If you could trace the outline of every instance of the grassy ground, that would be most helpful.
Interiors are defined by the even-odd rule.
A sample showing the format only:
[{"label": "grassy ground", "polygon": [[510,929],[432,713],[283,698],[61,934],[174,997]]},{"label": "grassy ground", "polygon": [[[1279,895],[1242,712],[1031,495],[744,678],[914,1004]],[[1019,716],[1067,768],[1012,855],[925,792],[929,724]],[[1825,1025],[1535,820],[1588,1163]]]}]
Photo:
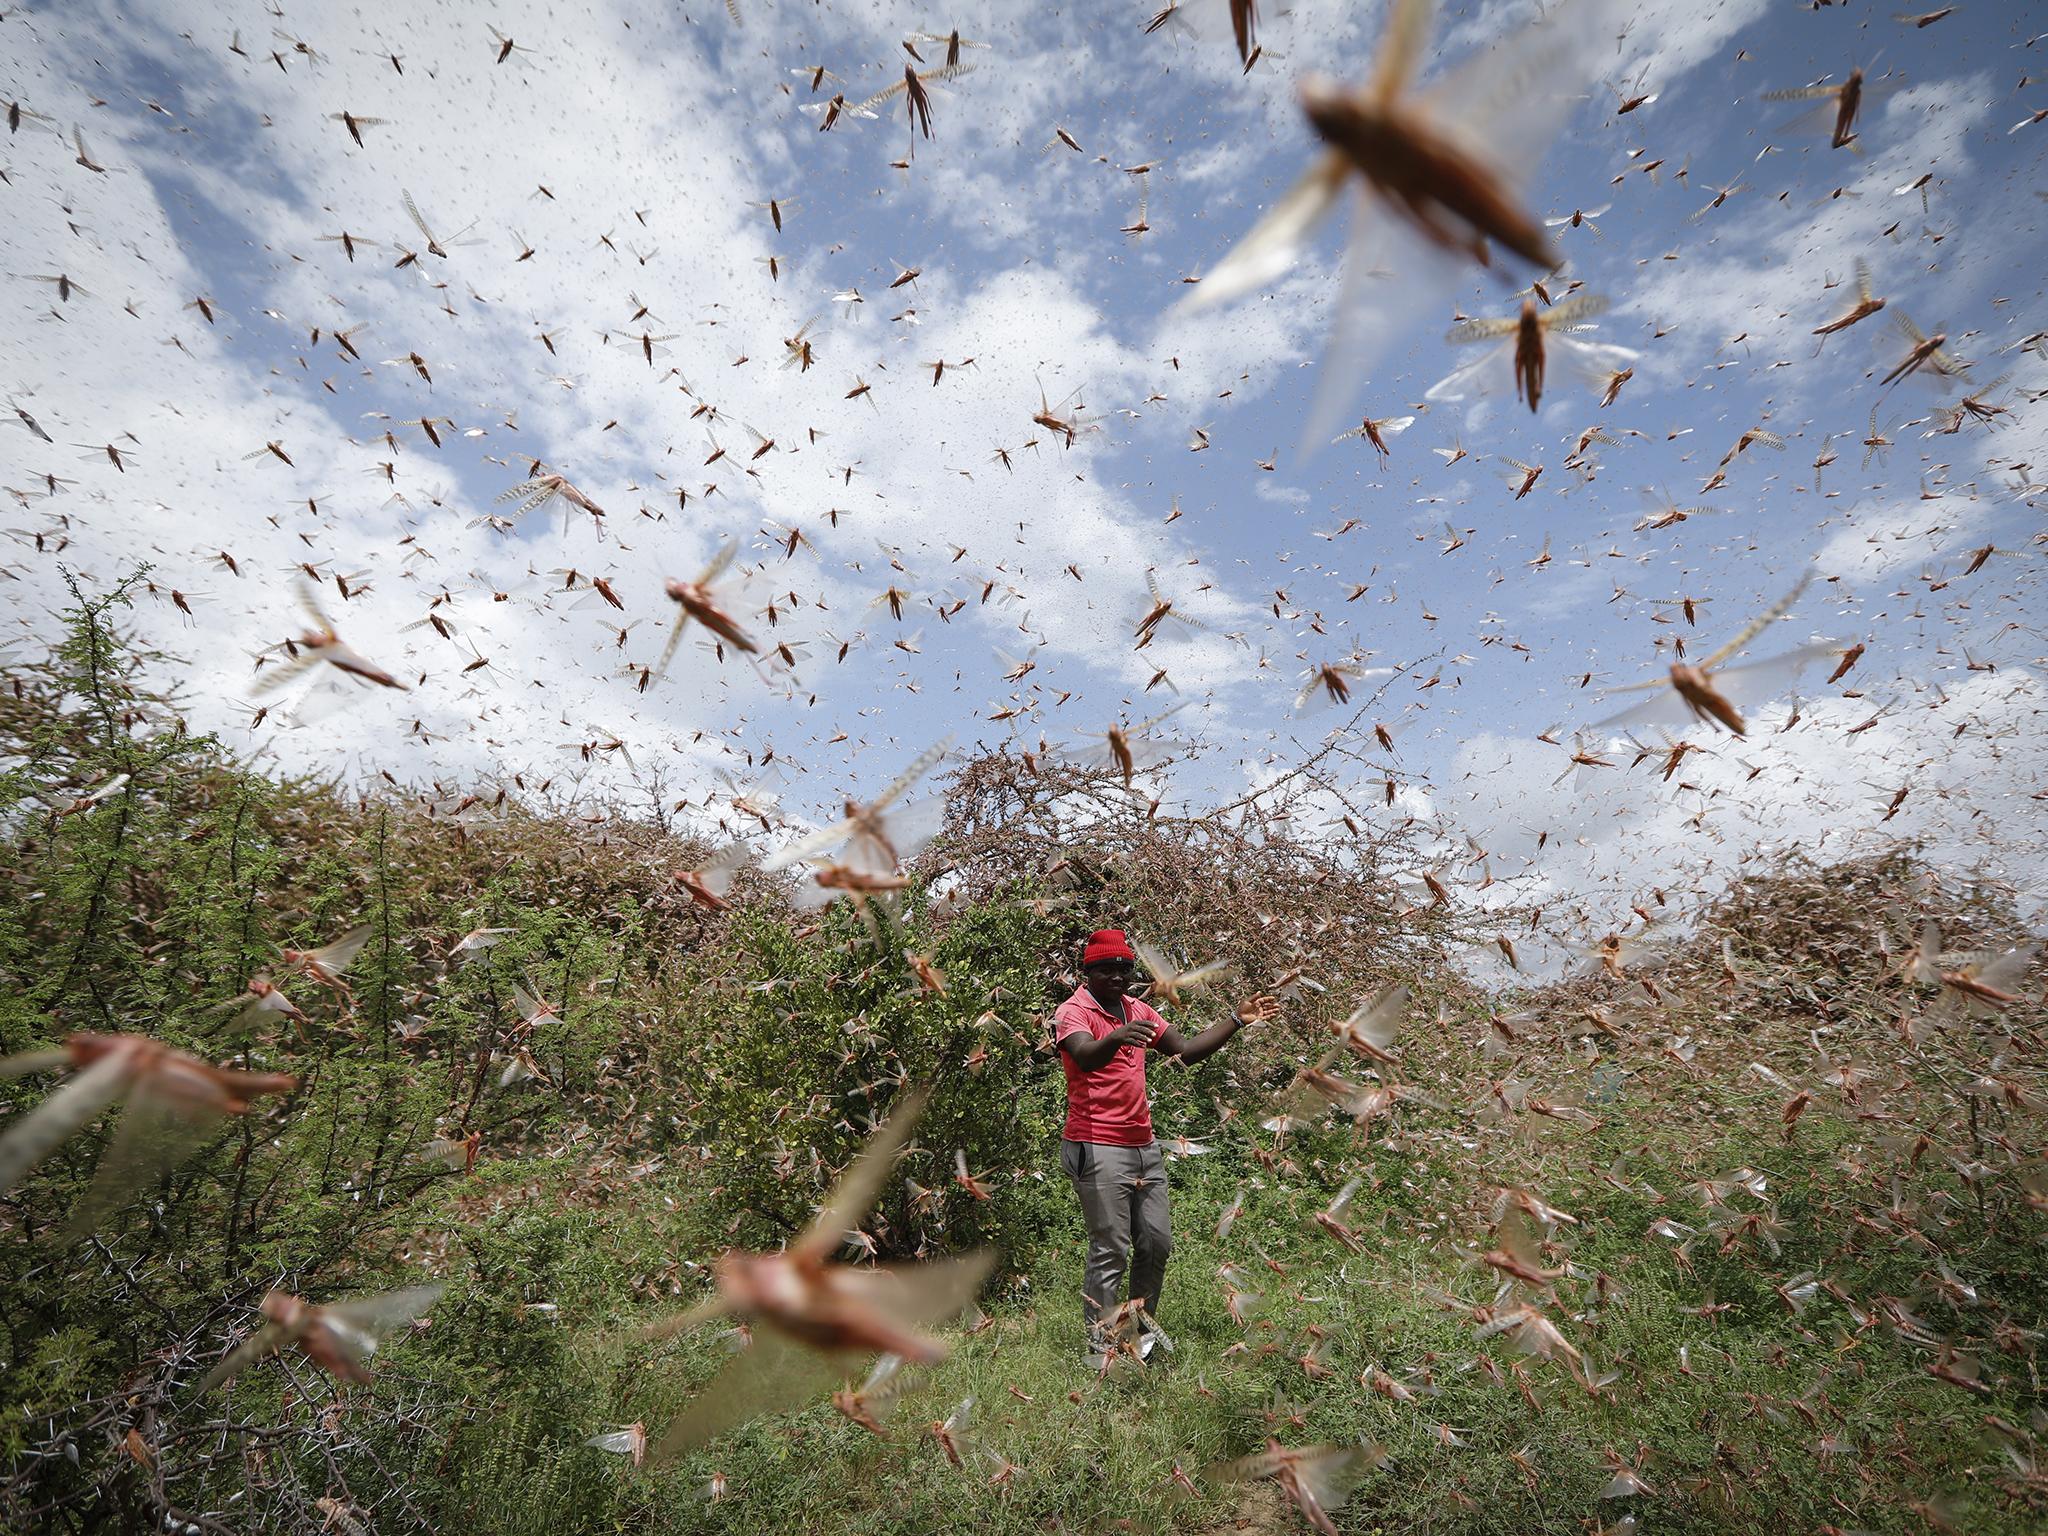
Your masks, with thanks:
[{"label": "grassy ground", "polygon": [[[394,1233],[365,1241],[329,1282],[340,1293],[441,1274],[451,1287],[419,1332],[392,1341],[371,1388],[340,1390],[298,1361],[258,1367],[213,1406],[178,1405],[157,1428],[166,1469],[206,1477],[204,1417],[237,1426],[249,1485],[274,1492],[287,1467],[263,1450],[263,1425],[278,1425],[307,1505],[323,1486],[396,1489],[357,1527],[565,1536],[580,1532],[1047,1531],[1301,1529],[1272,1487],[1213,1483],[1204,1470],[1265,1443],[1366,1445],[1379,1463],[1335,1517],[1342,1532],[1580,1533],[1637,1515],[1647,1531],[1748,1532],[1763,1511],[1790,1530],[2038,1532],[2048,1505],[2034,1439],[2048,1429],[2035,1358],[2047,1310],[2037,1065],[1999,1058],[2019,1100],[1951,1087],[1968,1027],[1951,1030],[1947,1050],[1906,1051],[1882,1014],[1838,1016],[1830,1039],[1865,1064],[1857,1101],[1825,1089],[1786,1132],[1783,1091],[1750,1067],[1814,1079],[1807,1019],[1760,1012],[1714,1037],[1702,1004],[1593,1057],[1581,1046],[1545,1046],[1546,1092],[1596,1107],[1572,1118],[1487,1114],[1488,1085],[1509,1071],[1471,1046],[1472,1026],[1416,1032],[1408,1071],[1442,1106],[1276,1139],[1256,1126],[1267,1092],[1243,1082],[1209,1155],[1172,1164],[1177,1236],[1161,1318],[1178,1347],[1158,1364],[1097,1377],[1083,1365],[1077,1305],[1082,1235],[1050,1141],[1020,1146],[998,1183],[1044,1174],[1050,1214],[943,1362],[909,1382],[878,1439],[834,1412],[822,1384],[800,1411],[762,1417],[669,1468],[638,1473],[585,1438],[635,1420],[653,1435],[733,1357],[734,1338],[716,1323],[651,1347],[638,1330],[704,1294],[702,1270],[743,1224],[683,1153],[652,1166],[593,1151],[589,1133],[483,1160],[473,1177],[441,1183]],[[1540,1259],[1560,1274],[1546,1308],[1581,1361],[1532,1359],[1476,1325],[1519,1295],[1480,1261],[1499,1188],[1524,1188],[1571,1215]],[[1363,1249],[1349,1254],[1306,1219],[1355,1173],[1366,1180],[1346,1217]],[[973,1398],[963,1467],[948,1461],[930,1427]],[[1158,1096],[1183,1126],[1214,1085],[1168,1081]],[[1242,1327],[1225,1310],[1224,1264],[1262,1297]],[[1687,1065],[1662,1048],[1675,1028],[1709,1039]],[[1227,1241],[1213,1227],[1240,1188],[1246,1200]],[[1609,1498],[1624,1463],[1650,1491]]]},{"label": "grassy ground", "polygon": [[[1078,1346],[1079,1225],[1055,1232],[952,1355],[905,1391],[878,1440],[824,1404],[756,1422],[669,1470],[637,1476],[577,1439],[636,1417],[653,1430],[730,1356],[715,1324],[650,1355],[630,1330],[659,1309],[618,1302],[621,1270],[658,1259],[636,1217],[595,1207],[567,1213],[545,1179],[497,1216],[509,1242],[559,1253],[551,1294],[586,1298],[560,1325],[579,1423],[485,1416],[461,1436],[461,1481],[473,1487],[470,1530],[809,1531],[986,1530],[1299,1529],[1299,1519],[1267,1489],[1210,1484],[1202,1469],[1264,1443],[1366,1442],[1386,1456],[1337,1516],[1343,1531],[1577,1532],[1638,1512],[1647,1529],[1746,1530],[1764,1509],[1789,1529],[1920,1530],[1940,1516],[1971,1532],[2040,1530],[2042,1482],[2017,1474],[1985,1415],[2021,1428],[2040,1405],[2029,1337],[1984,1360],[1981,1396],[1928,1374],[1932,1352],[1881,1314],[1889,1297],[1933,1334],[1986,1329],[1989,1313],[2042,1320],[2041,1220],[2001,1203],[1986,1222],[1950,1177],[1874,1199],[1866,1160],[1895,1129],[1823,1110],[1784,1141],[1769,1093],[1683,1074],[1693,1100],[1676,1104],[1646,1072],[1588,1130],[1477,1138],[1502,1173],[1544,1172],[1543,1195],[1575,1216],[1558,1315],[1587,1362],[1580,1374],[1474,1338],[1470,1309],[1495,1297],[1491,1274],[1460,1258],[1453,1242],[1484,1182],[1468,1126],[1358,1146],[1333,1134],[1297,1143],[1298,1172],[1251,1168],[1230,1152],[1174,1166],[1177,1237],[1161,1319],[1178,1346],[1163,1364],[1093,1376]],[[1745,1168],[1769,1170],[1766,1196],[1731,1195],[1727,1210],[1776,1214],[1768,1240],[1736,1223],[1685,1243],[1646,1234],[1661,1216],[1701,1230],[1709,1218],[1686,1181]],[[1910,1202],[1977,1303],[1942,1299],[1929,1251],[1857,1225],[1887,1201]],[[1354,1166],[1379,1180],[1352,1208],[1366,1251],[1350,1256],[1299,1220]],[[1249,1263],[1264,1299],[1243,1329],[1227,1316],[1218,1268]],[[928,1429],[970,1396],[973,1447],[955,1468]],[[1820,1290],[1794,1315],[1771,1287],[1813,1272],[1840,1286],[1847,1304]],[[1241,1179],[1259,1178],[1228,1242],[1217,1242],[1212,1224]],[[1653,1492],[1604,1499],[1619,1462],[1631,1463]]]}]

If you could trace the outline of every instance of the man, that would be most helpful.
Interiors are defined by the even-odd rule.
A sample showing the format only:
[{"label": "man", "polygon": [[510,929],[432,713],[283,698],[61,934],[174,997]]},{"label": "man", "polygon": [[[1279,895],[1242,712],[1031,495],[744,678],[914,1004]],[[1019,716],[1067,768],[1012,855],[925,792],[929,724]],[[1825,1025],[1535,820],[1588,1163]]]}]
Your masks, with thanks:
[{"label": "man", "polygon": [[[1136,958],[1123,930],[1099,930],[1089,936],[1082,955],[1084,983],[1055,1013],[1055,1034],[1066,1079],[1068,1106],[1061,1165],[1077,1190],[1089,1240],[1082,1301],[1091,1363],[1100,1365],[1107,1351],[1106,1326],[1116,1317],[1128,1263],[1131,1298],[1148,1322],[1156,1316],[1164,1270],[1172,1245],[1163,1159],[1154,1138],[1146,1089],[1145,1050],[1149,1047],[1193,1065],[1215,1052],[1247,1024],[1264,1023],[1278,1014],[1277,1000],[1260,994],[1237,1006],[1233,1016],[1188,1040],[1144,1001],[1128,998]],[[1138,1343],[1141,1358],[1151,1354],[1150,1327]]]}]

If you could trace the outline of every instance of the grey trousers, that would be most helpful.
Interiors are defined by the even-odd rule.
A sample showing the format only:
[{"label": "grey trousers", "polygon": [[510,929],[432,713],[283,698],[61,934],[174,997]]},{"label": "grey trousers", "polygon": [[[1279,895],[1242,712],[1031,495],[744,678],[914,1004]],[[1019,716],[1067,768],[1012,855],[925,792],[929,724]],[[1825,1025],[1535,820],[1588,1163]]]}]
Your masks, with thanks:
[{"label": "grey trousers", "polygon": [[1147,1312],[1156,1318],[1165,1267],[1172,1250],[1169,1203],[1163,1158],[1156,1142],[1140,1148],[1063,1140],[1060,1161],[1079,1198],[1088,1240],[1083,1286],[1083,1316],[1091,1346],[1098,1342],[1098,1327],[1113,1317],[1121,1301],[1127,1265],[1132,1299],[1143,1299]]}]

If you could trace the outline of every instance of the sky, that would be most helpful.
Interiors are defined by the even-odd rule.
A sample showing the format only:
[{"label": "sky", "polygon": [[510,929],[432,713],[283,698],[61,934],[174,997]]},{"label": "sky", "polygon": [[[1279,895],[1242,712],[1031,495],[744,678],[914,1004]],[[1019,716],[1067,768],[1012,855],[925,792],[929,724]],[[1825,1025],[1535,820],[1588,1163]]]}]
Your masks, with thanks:
[{"label": "sky", "polygon": [[[1489,270],[1353,191],[1289,262],[1232,301],[1203,304],[1201,281],[1323,149],[1302,108],[1304,83],[1368,79],[1388,28],[1374,4],[1262,6],[1248,70],[1221,0],[1187,0],[1148,31],[1164,0],[1047,9],[771,3],[15,5],[0,20],[0,477],[8,648],[17,655],[55,628],[65,571],[104,585],[147,560],[135,618],[190,715],[240,753],[283,769],[721,808],[764,784],[800,820],[948,737],[1056,749],[1181,706],[1164,728],[1193,755],[1147,785],[1177,804],[1215,804],[1272,780],[1349,723],[1304,831],[1354,813],[1413,819],[1458,899],[1540,902],[1551,934],[1619,920],[1647,891],[1707,895],[1748,859],[1797,845],[1822,860],[1918,840],[1939,861],[2045,904],[2041,501],[2048,489],[2048,44],[1983,0],[1915,20],[1761,1],[1445,6],[1419,55],[1419,109],[1501,172],[1564,263],[1551,274],[1497,250]],[[1604,728],[1642,697],[1604,693],[1700,659],[1807,580],[1740,660],[1813,648],[1816,660],[1728,676],[1754,683],[1747,736],[1693,721],[1666,686],[1664,718]],[[1554,354],[1539,411],[1518,401],[1499,345],[1448,338],[1464,320],[1515,316],[1533,278],[1552,300],[1597,297]],[[262,689],[303,630],[301,577],[340,635],[405,689]],[[731,550],[715,590],[767,665],[689,627],[657,676],[676,609],[665,589]],[[957,28],[961,69],[929,82],[930,138],[915,132],[901,95],[820,128],[901,78],[913,48],[940,69]],[[1770,92],[1868,78],[1853,142]],[[1920,370],[1887,384],[1911,344],[1897,321],[1945,338],[1959,378]],[[1305,672],[1360,668],[1350,704],[1298,707]],[[536,460],[604,512],[560,500],[518,514]],[[1385,462],[1359,437],[1330,441],[1362,418],[1410,418]],[[1856,297],[1860,261],[1887,308],[1823,338]],[[1154,587],[1176,615],[1137,640]]]}]

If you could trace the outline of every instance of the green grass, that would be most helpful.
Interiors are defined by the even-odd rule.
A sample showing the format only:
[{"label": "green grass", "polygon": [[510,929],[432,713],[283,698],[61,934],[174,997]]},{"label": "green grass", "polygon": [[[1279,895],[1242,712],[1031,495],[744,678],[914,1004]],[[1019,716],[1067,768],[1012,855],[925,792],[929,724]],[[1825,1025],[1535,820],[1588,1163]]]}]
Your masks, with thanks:
[{"label": "green grass", "polygon": [[[670,1469],[637,1476],[580,1438],[637,1416],[653,1431],[730,1357],[713,1324],[650,1355],[630,1327],[661,1309],[599,1301],[637,1220],[619,1211],[530,1218],[568,1226],[536,1244],[563,1257],[549,1278],[593,1300],[559,1329],[582,1418],[546,1426],[523,1417],[486,1424],[463,1456],[481,1467],[514,1468],[516,1495],[465,1510],[472,1531],[812,1531],[941,1531],[1146,1530],[1290,1522],[1267,1497],[1204,1481],[1204,1466],[1258,1448],[1270,1429],[1288,1443],[1370,1441],[1387,1455],[1338,1516],[1345,1531],[1577,1532],[1635,1507],[1659,1531],[1743,1530],[1762,1508],[1791,1528],[1919,1529],[1907,1506],[1938,1488],[1963,1493],[1974,1532],[2035,1531],[2040,1512],[2002,1506],[1980,1417],[1987,1409],[2021,1423],[2030,1403],[2025,1372],[1986,1369],[2002,1383],[1985,1403],[1926,1374],[1927,1352],[1855,1322],[1825,1293],[1792,1318],[1768,1282],[1816,1264],[1855,1298],[1914,1293],[1918,1275],[1890,1251],[1843,1252],[1838,1231],[1789,1231],[1780,1256],[1697,1244],[1690,1274],[1642,1230],[1659,1209],[1701,1225],[1663,1177],[1666,1207],[1589,1178],[1550,1192],[1578,1217],[1568,1333],[1614,1381],[1596,1397],[1562,1368],[1474,1342],[1469,1322],[1432,1302],[1431,1289],[1480,1302],[1493,1284],[1415,1224],[1429,1202],[1394,1178],[1355,1208],[1369,1251],[1349,1257],[1290,1217],[1306,1203],[1267,1174],[1225,1245],[1209,1229],[1241,1170],[1216,1157],[1175,1165],[1176,1242],[1161,1319],[1178,1346],[1166,1364],[1094,1376],[1080,1358],[1078,1223],[1051,1233],[977,1331],[901,1395],[880,1441],[817,1400],[802,1410],[757,1421]],[[1773,1194],[1791,1227],[1810,1227],[1850,1128],[1833,1122],[1792,1149],[1727,1134],[1698,1155],[1721,1173],[1744,1162],[1791,1168]],[[1613,1147],[1673,1139],[1660,1126],[1617,1119],[1572,1146],[1543,1149],[1553,1166],[1605,1167]],[[1265,1300],[1245,1330],[1229,1320],[1216,1270],[1227,1259],[1260,1267]],[[950,1465],[926,1427],[972,1395],[975,1450],[963,1471]],[[1995,1238],[1949,1261],[1979,1283],[2026,1254]],[[1603,1502],[1611,1452],[1636,1463],[1656,1495]],[[1298,1362],[1312,1324],[1326,1333],[1329,1376],[1310,1380]],[[1368,1365],[1407,1384],[1416,1400],[1399,1404],[1359,1384]],[[1276,1397],[1296,1402],[1302,1422],[1270,1424]],[[1204,1491],[1188,1500],[1169,1476],[1176,1461]],[[1473,1362],[1482,1346],[1507,1382],[1498,1386]],[[1920,1315],[1944,1327],[1962,1321],[1919,1299]],[[1284,1278],[1258,1266],[1252,1243],[1289,1269]],[[1381,1149],[1373,1161],[1384,1173],[1408,1166]],[[1606,1274],[1609,1301],[1594,1307],[1594,1274]],[[714,1472],[725,1478],[719,1501],[702,1496]],[[998,1454],[1019,1469],[998,1487]],[[1509,1453],[1534,1463],[1533,1489]]]}]

